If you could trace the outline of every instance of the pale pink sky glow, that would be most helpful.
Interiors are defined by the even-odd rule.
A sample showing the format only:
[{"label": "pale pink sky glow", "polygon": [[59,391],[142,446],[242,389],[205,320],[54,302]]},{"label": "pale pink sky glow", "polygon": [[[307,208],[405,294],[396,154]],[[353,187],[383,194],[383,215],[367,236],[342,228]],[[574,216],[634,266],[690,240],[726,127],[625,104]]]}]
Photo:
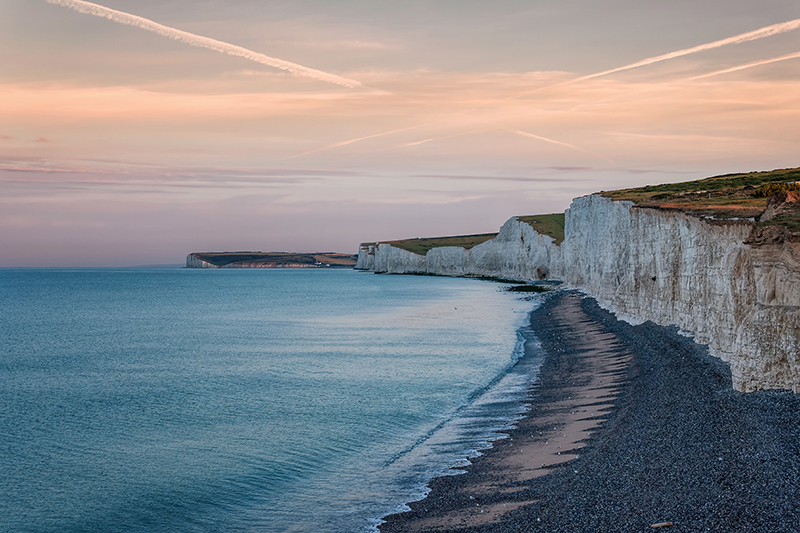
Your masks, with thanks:
[{"label": "pale pink sky glow", "polygon": [[[345,0],[334,5],[313,0],[170,2],[111,0],[97,3],[122,15],[92,17],[57,4],[86,4],[64,0],[0,0],[0,251],[0,266],[60,266],[180,263],[190,251],[242,249],[355,252],[359,241],[494,231],[510,216],[564,210],[572,197],[601,190],[698,178],[724,173],[800,166],[800,3],[787,0],[713,0],[662,2],[611,0],[473,2]],[[158,34],[125,24],[128,13],[160,28]],[[254,59],[262,56],[299,67],[289,73]],[[222,55],[229,48],[254,54]]]}]

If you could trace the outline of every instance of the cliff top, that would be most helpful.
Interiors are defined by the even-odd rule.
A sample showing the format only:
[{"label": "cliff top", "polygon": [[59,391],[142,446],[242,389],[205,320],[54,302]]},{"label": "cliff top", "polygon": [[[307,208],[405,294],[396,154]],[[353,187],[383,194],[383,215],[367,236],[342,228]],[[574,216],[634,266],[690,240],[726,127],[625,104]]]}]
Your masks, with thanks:
[{"label": "cliff top", "polygon": [[430,249],[441,247],[454,246],[469,249],[495,237],[498,233],[488,233],[482,234],[425,238],[418,238],[389,241],[381,241],[381,243],[385,243],[404,250],[421,255],[425,255]]},{"label": "cliff top", "polygon": [[[424,255],[430,250],[434,248],[453,246],[468,249],[496,237],[497,233],[454,236],[404,239],[400,240],[362,243],[362,246],[375,245],[385,243],[419,255]],[[564,240],[564,233],[565,217],[564,213],[551,214],[520,216],[516,217],[519,221],[529,224],[539,233],[552,237],[558,245]]]},{"label": "cliff top", "polygon": [[[747,218],[759,218],[767,207],[768,200],[773,194],[800,190],[800,168],[794,168],[760,172],[722,175],[694,181],[601,192],[602,195],[615,200],[629,200],[640,206],[664,209],[676,209],[704,216],[711,216],[718,219]],[[800,231],[800,209],[795,209],[794,202],[790,202],[792,206],[787,205],[780,213],[768,220],[763,220],[759,225],[779,225],[788,227],[790,231]]]},{"label": "cliff top", "polygon": [[[754,232],[752,243],[780,241],[788,239],[800,241],[800,168],[767,171],[721,175],[693,181],[600,192],[602,195],[616,201],[630,201],[641,207],[683,211],[695,215],[712,217],[716,219],[756,219],[759,232]],[[495,237],[496,233],[485,234],[409,239],[363,243],[362,246],[385,243],[423,256],[432,248],[454,246],[469,249]],[[564,241],[565,213],[519,216],[517,220],[528,224],[541,234],[551,236],[557,245]]]},{"label": "cliff top", "polygon": [[520,221],[530,225],[540,234],[547,235],[551,237],[555,240],[555,244],[560,245],[563,241],[565,237],[565,213],[555,213],[552,214],[521,216],[515,217]]}]

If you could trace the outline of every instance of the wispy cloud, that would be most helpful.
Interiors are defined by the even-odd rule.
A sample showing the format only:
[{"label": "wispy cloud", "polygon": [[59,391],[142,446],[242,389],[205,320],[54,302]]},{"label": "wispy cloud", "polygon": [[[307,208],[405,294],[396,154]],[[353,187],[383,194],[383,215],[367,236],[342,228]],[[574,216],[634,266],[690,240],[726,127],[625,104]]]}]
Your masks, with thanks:
[{"label": "wispy cloud", "polygon": [[796,52],[772,58],[755,61],[740,65],[728,68],[689,78],[685,81],[692,81],[738,71],[760,66],[792,59],[800,58],[800,52]]},{"label": "wispy cloud", "polygon": [[[472,181],[501,181],[524,182],[541,182],[545,183],[550,182],[577,181],[582,181],[578,178],[531,177],[519,176],[489,176],[467,175],[422,174],[424,175],[416,175],[415,177],[430,179],[463,180]],[[590,167],[574,167],[575,169],[584,170],[590,169]],[[553,167],[552,170],[565,170],[565,169]]]},{"label": "wispy cloud", "polygon": [[[611,69],[549,85],[527,92],[504,98],[504,100],[512,100],[547,89],[558,88],[616,73],[684,56],[735,44],[739,44],[789,32],[800,28],[800,18],[789,21],[772,25],[723,39],[649,58]],[[601,159],[612,164],[611,160],[597,155],[570,144],[540,136],[519,130],[509,129],[512,133],[572,149]],[[756,62],[704,75],[693,79],[698,79],[770,63],[795,58],[798,54],[790,54],[785,56]],[[406,143],[401,147],[411,147],[458,135],[457,134],[432,137]],[[497,101],[496,100],[473,108],[467,111],[473,114],[480,109],[495,109]]]},{"label": "wispy cloud", "polygon": [[401,47],[373,41],[365,41],[350,39],[348,40],[318,40],[296,41],[288,41],[288,44],[301,47],[318,49],[341,50],[396,50]]},{"label": "wispy cloud", "polygon": [[366,136],[343,141],[335,143],[319,148],[307,151],[293,155],[285,159],[291,159],[315,153],[333,149],[366,140],[398,133],[418,128],[423,126],[426,124],[421,124],[413,126],[394,130]]},{"label": "wispy cloud", "polygon": [[[306,180],[317,180],[362,177],[368,175],[361,172],[352,170],[334,170],[307,168],[273,168],[217,166],[178,166],[116,160],[73,158],[63,158],[57,159],[4,156],[0,155],[0,171],[16,173],[101,175],[125,177],[131,180],[156,178],[170,182],[184,180],[225,183],[230,181],[260,183],[301,183]],[[9,181],[1,173],[0,182]]]},{"label": "wispy cloud", "polygon": [[165,37],[185,43],[191,46],[212,50],[234,56],[240,57],[269,66],[290,72],[294,74],[351,88],[361,87],[360,82],[303,66],[298,64],[264,55],[245,48],[162,25],[148,19],[81,0],[44,0],[49,3],[69,8],[81,13],[108,19],[115,22],[153,32]]}]

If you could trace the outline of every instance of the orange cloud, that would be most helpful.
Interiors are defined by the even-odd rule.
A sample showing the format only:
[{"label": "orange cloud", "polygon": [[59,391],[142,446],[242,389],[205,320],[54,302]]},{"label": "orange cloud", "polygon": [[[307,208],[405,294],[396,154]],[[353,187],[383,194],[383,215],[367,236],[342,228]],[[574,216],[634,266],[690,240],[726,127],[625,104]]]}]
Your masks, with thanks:
[{"label": "orange cloud", "polygon": [[[333,170],[395,169],[432,170],[461,165],[496,168],[500,165],[584,166],[597,164],[597,159],[627,167],[654,164],[692,165],[700,159],[720,160],[733,145],[739,157],[776,157],[783,161],[796,151],[786,144],[799,141],[796,117],[800,114],[800,81],[753,78],[750,69],[741,69],[736,80],[698,79],[696,83],[600,79],[554,88],[527,99],[508,98],[532,83],[548,85],[565,77],[565,73],[486,73],[472,74],[437,72],[383,72],[363,75],[364,83],[385,85],[393,94],[360,94],[328,92],[290,93],[237,92],[235,83],[206,94],[196,85],[191,93],[181,92],[177,82],[160,90],[138,87],[89,87],[9,84],[1,87],[0,113],[6,126],[30,138],[40,136],[60,141],[47,147],[47,157],[118,159],[165,165],[269,166],[303,154],[302,163]],[[41,157],[34,149],[17,146],[13,154],[23,157]],[[642,135],[634,141],[619,142],[624,135]],[[519,141],[510,139],[505,131],[518,132]],[[523,137],[539,139],[541,143],[526,142]]]}]

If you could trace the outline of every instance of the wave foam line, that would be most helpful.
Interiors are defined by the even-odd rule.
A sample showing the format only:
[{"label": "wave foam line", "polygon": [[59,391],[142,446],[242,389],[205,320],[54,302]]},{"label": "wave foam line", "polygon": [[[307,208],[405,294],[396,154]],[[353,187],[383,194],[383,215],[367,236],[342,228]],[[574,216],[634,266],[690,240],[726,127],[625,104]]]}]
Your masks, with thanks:
[{"label": "wave foam line", "polygon": [[115,10],[96,4],[80,0],[44,0],[49,3],[69,8],[81,13],[108,19],[117,23],[138,28],[156,33],[162,36],[196,47],[203,48],[234,56],[241,57],[262,64],[290,72],[294,74],[351,88],[362,87],[361,82],[345,78],[265,55],[242,47],[172,28],[138,16]]}]

